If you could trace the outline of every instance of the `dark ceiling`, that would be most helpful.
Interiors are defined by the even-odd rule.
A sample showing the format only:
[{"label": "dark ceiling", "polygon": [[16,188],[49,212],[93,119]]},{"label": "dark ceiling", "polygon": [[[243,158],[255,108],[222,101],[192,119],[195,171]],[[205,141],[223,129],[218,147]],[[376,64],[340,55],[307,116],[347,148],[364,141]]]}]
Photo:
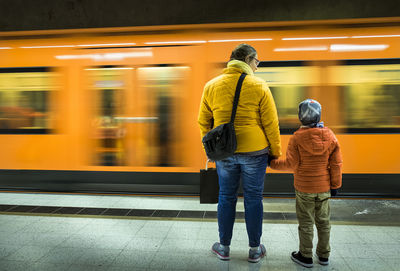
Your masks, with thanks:
[{"label": "dark ceiling", "polygon": [[234,22],[279,21],[314,20],[329,19],[388,17],[395,17],[400,16],[400,0],[334,0],[278,0],[274,1],[268,0],[261,1],[251,0],[228,1],[223,0],[130,0],[21,0],[0,0],[0,31],[38,30],[57,29],[86,28],[157,25],[193,24]]}]

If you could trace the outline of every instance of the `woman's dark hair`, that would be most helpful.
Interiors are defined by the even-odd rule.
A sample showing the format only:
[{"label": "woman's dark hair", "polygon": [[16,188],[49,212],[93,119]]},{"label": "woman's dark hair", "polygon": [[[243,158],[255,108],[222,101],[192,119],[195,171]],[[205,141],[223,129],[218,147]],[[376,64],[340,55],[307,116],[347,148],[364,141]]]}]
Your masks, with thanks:
[{"label": "woman's dark hair", "polygon": [[255,49],[251,46],[247,44],[240,44],[233,50],[231,55],[230,60],[238,60],[246,62],[245,61],[247,56],[249,56],[252,58],[254,58],[255,57],[257,53]]}]

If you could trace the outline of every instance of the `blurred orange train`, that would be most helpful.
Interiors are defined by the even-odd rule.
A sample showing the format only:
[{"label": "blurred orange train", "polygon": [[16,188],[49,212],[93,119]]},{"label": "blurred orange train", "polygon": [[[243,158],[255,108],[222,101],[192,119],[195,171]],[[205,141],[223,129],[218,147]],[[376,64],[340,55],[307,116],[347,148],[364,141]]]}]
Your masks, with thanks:
[{"label": "blurred orange train", "polygon": [[[324,123],[336,132],[342,148],[344,163],[343,187],[340,192],[344,196],[400,196],[400,26],[400,18],[379,18],[350,20],[190,25],[17,32],[0,32],[0,188],[4,190],[14,189],[44,191],[197,194],[199,190],[198,170],[204,166],[206,158],[202,148],[197,119],[199,105],[204,84],[219,73],[226,64],[233,48],[240,43],[248,43],[256,48],[261,62],[256,74],[268,82],[278,109],[284,153],[290,136],[299,126],[297,118],[297,104],[307,98],[314,98],[322,103]],[[265,186],[265,195],[293,195],[292,174],[272,171],[268,168]]]}]

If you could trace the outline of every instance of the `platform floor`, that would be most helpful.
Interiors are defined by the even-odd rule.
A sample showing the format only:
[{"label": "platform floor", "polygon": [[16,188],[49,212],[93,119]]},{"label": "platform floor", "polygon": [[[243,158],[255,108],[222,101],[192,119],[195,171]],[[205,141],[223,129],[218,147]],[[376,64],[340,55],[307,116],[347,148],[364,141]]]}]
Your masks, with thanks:
[{"label": "platform floor", "polygon": [[[268,214],[283,214],[264,221],[262,241],[267,249],[267,257],[256,264],[247,262],[248,244],[245,225],[242,219],[238,219],[235,225],[231,249],[231,261],[225,262],[217,259],[210,251],[211,245],[218,240],[218,226],[215,218],[178,217],[181,211],[216,212],[216,205],[200,205],[196,197],[179,198],[165,197],[44,194],[9,193],[0,193],[0,205],[4,206],[15,205],[14,210],[24,210],[23,206],[41,206],[78,207],[82,210],[86,208],[107,209],[129,209],[154,210],[150,216],[118,216],[71,214],[43,213],[0,211],[0,270],[204,270],[310,270],[291,262],[290,253],[298,248],[297,226],[294,214],[294,199],[264,198],[264,211]],[[331,244],[332,249],[329,266],[323,267],[314,261],[314,270],[399,270],[400,262],[400,200],[375,200],[331,199],[332,216],[338,212],[346,213],[338,216],[332,221]],[[174,211],[163,217],[154,215],[156,210]],[[243,202],[240,198],[237,209],[238,213],[243,212]],[[286,218],[284,214],[292,214]]]}]

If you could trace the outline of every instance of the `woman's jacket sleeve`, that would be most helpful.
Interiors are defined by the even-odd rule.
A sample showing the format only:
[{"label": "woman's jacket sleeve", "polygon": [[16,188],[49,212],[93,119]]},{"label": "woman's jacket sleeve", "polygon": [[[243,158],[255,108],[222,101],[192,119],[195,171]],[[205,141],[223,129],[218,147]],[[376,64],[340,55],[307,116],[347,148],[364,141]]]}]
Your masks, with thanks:
[{"label": "woman's jacket sleeve", "polygon": [[203,92],[203,94],[201,100],[198,118],[198,122],[200,127],[201,137],[202,139],[211,129],[212,122],[213,116],[212,111],[210,107],[206,98],[207,97],[208,87],[206,86]]},{"label": "woman's jacket sleeve", "polygon": [[262,125],[267,138],[270,145],[270,154],[273,156],[278,157],[282,155],[281,150],[281,145],[279,125],[278,117],[276,108],[274,100],[272,95],[266,83],[262,84],[262,98],[260,104],[260,113]]}]

